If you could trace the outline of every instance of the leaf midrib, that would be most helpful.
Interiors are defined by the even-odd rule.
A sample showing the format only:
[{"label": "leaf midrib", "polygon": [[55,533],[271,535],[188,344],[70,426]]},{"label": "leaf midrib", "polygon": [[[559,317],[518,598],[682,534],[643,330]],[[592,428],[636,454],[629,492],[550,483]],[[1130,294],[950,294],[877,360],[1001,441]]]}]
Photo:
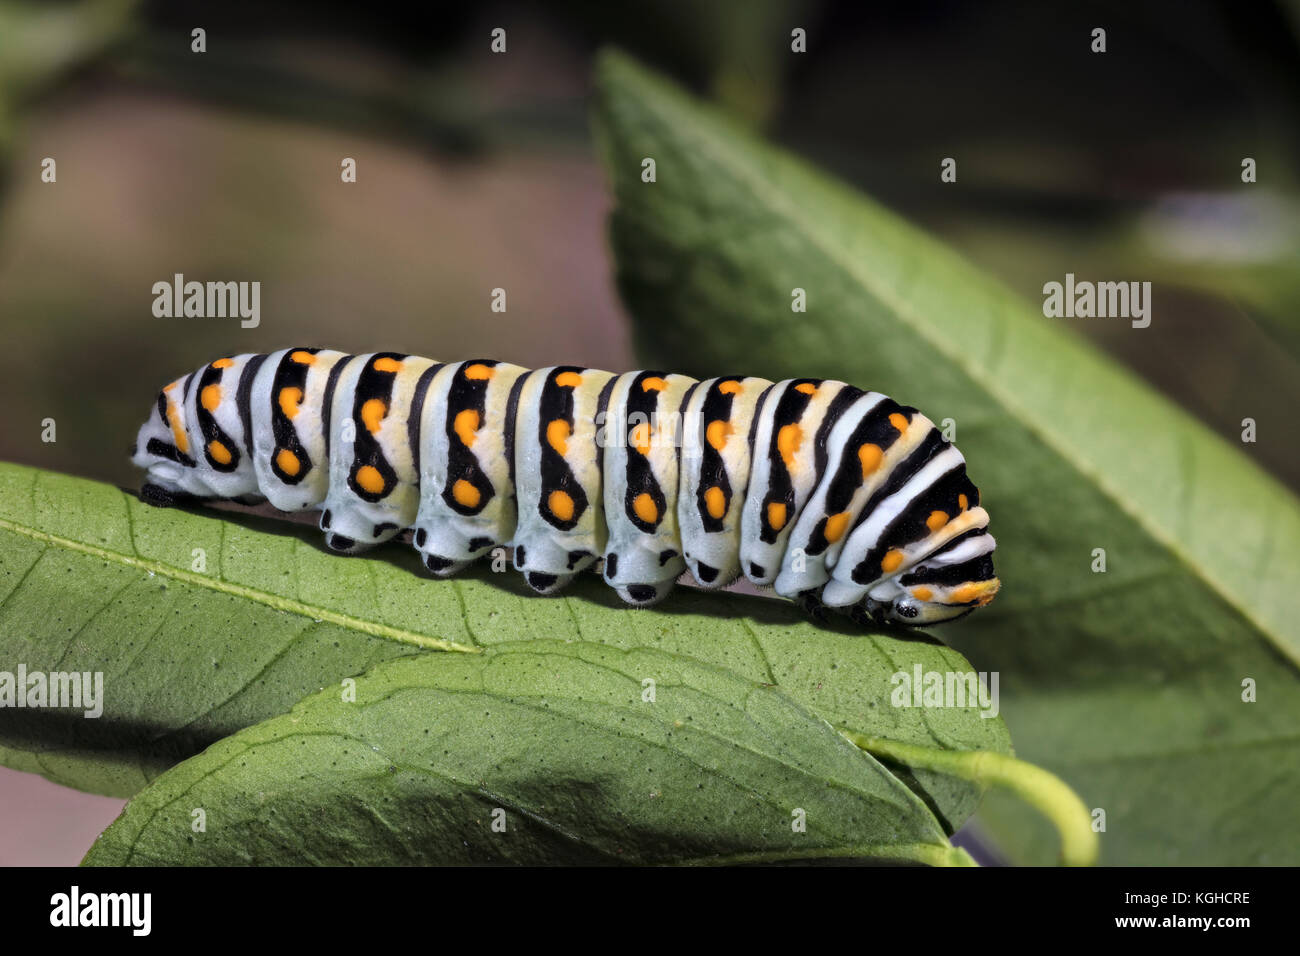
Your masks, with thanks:
[{"label": "leaf midrib", "polygon": [[368,620],[207,575],[189,571],[161,562],[127,554],[36,529],[1,517],[0,529],[40,542],[46,545],[97,558],[270,607],[276,610],[308,618],[314,621],[325,621],[351,630],[429,650],[481,653],[481,649],[446,639],[430,637],[408,630]]},{"label": "leaf midrib", "polygon": [[[1095,486],[1125,514],[1184,565],[1202,584],[1214,591],[1296,667],[1300,669],[1300,647],[1293,648],[1276,639],[1270,628],[1235,594],[1223,588],[1218,576],[1206,572],[1195,558],[1141,510],[1129,505],[1119,489],[1110,487],[1104,479],[1105,472],[1074,453],[1072,448],[1056,439],[1049,428],[1037,422],[1030,409],[1014,401],[1013,394],[999,388],[995,378],[981,374],[979,365],[964,360],[961,352],[952,350],[950,340],[936,333],[921,315],[882,284],[873,281],[869,270],[864,271],[852,259],[837,253],[837,244],[829,237],[823,237],[815,222],[803,216],[797,203],[780,201],[784,192],[759,170],[754,169],[716,137],[700,132],[697,124],[689,123],[674,127],[675,134],[690,140],[703,152],[749,187],[753,199],[798,230],[830,261],[910,325],[935,350],[982,387],[1006,412]],[[639,100],[644,107],[655,108],[659,123],[668,125],[672,115],[650,104],[663,102],[664,93],[652,84],[642,84],[647,94]],[[964,259],[947,249],[936,250],[964,267]],[[800,160],[784,155],[781,161],[803,167]]]}]

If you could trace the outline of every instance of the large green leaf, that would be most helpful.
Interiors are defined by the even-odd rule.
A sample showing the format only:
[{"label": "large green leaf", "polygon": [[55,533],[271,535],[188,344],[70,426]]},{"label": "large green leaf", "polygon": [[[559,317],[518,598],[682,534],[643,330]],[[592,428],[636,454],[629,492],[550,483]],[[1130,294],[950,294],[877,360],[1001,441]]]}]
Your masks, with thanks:
[{"label": "large green leaf", "polygon": [[[119,796],[132,795],[161,771],[236,730],[286,710],[305,695],[390,657],[417,653],[419,638],[449,631],[462,636],[458,603],[448,589],[403,588],[397,574],[370,579],[367,567],[334,560],[306,543],[309,529],[267,521],[236,521],[178,511],[158,512],[112,486],[11,465],[0,465],[0,670],[103,672],[104,714],[92,720],[62,709],[0,710],[0,762],[79,789]],[[194,571],[201,552],[204,571]]]},{"label": "large green leaf", "polygon": [[[90,719],[46,709],[0,711],[0,762],[87,790],[130,795],[172,765],[226,735],[284,712],[304,696],[394,657],[420,655],[441,647],[474,653],[527,638],[579,641],[631,651],[641,647],[723,668],[739,680],[779,687],[785,696],[837,727],[866,735],[937,749],[1010,751],[1002,719],[980,717],[979,708],[902,708],[891,706],[891,676],[900,671],[969,672],[969,663],[944,645],[908,634],[862,634],[849,627],[817,627],[786,602],[682,588],[657,610],[629,609],[593,575],[584,576],[564,598],[532,597],[515,573],[476,572],[447,582],[420,576],[413,549],[394,545],[362,558],[341,558],[322,549],[319,532],[309,526],[215,512],[154,509],[110,486],[16,466],[0,467],[0,669],[103,671],[106,699],[102,718]],[[929,770],[896,769],[950,832],[975,810],[980,788]],[[205,553],[206,567],[195,571],[195,550]]]},{"label": "large green leaf", "polygon": [[[380,665],[357,682],[355,701],[332,689],[310,697],[287,714],[241,732],[171,770],[134,800],[87,854],[87,864],[286,864],[708,862],[842,856],[936,862],[964,862],[924,803],[893,774],[777,689],[666,651],[537,640],[476,655],[433,654]],[[195,833],[196,809],[205,826]]]},{"label": "large green leaf", "polygon": [[[992,606],[945,631],[979,666],[1000,670],[1006,713],[1021,756],[1057,772],[1108,815],[1101,860],[1111,863],[1300,863],[1300,830],[1294,824],[1300,777],[1287,771],[1300,757],[1300,509],[1295,498],[1235,449],[1051,320],[1044,318],[948,249],[877,205],[754,137],[620,55],[606,55],[599,66],[595,119],[617,202],[611,226],[620,288],[637,324],[637,340],[647,363],[699,375],[737,372],[835,377],[887,392],[939,420],[950,418],[992,518],[1003,590]],[[1014,859],[1043,860],[1047,849],[1028,829],[1000,811],[985,820]],[[790,311],[794,288],[807,291],[807,313]],[[1258,703],[1242,702],[1244,679],[1257,681]],[[1107,551],[1106,573],[1091,571],[1095,548]],[[644,158],[656,161],[656,182],[642,181]],[[1179,321],[1161,308],[1156,287],[1154,322]]]}]

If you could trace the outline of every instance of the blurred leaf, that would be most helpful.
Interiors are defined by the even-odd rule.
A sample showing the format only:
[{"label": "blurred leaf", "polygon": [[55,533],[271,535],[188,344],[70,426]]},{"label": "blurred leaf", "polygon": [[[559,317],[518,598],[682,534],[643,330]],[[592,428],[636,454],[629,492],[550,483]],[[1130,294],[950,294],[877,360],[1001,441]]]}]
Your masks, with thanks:
[{"label": "blurred leaf", "polygon": [[106,46],[124,34],[139,0],[82,0],[78,3],[60,4],[21,2],[17,0],[0,0],[0,174],[7,158],[19,110],[23,102],[102,51]]},{"label": "blurred leaf", "polygon": [[[1209,291],[1239,305],[1263,330],[1275,347],[1279,347],[1295,360],[1300,360],[1300,248],[1296,248],[1288,257],[1264,263],[1236,266],[1200,263],[1187,267],[1171,278],[1171,282],[1193,289]],[[1155,269],[1142,274],[1160,275]]]},{"label": "blurred leaf", "polygon": [[124,33],[139,0],[82,0],[76,3],[36,3],[5,0],[0,5],[0,94],[10,105],[29,96],[97,53]]},{"label": "blurred leaf", "polygon": [[[380,665],[357,682],[355,703],[330,690],[307,699],[290,712],[237,734],[173,769],[137,797],[94,845],[84,862],[94,865],[402,864],[679,863],[845,856],[941,863],[965,862],[925,805],[889,771],[779,691],[670,652],[532,640],[472,656],[442,654]],[[191,832],[193,809],[206,813],[206,833]],[[654,701],[642,695],[646,678],[656,681]],[[802,810],[808,832],[791,826]]]},{"label": "blurred leaf", "polygon": [[[155,509],[110,486],[10,465],[0,465],[0,658],[6,670],[104,672],[105,705],[98,720],[51,709],[0,710],[0,763],[82,789],[121,795],[133,794],[171,765],[243,727],[282,713],[304,696],[389,659],[443,646],[475,651],[532,637],[602,644],[625,650],[646,648],[724,668],[741,681],[779,687],[784,695],[832,724],[862,734],[930,748],[1009,752],[1010,744],[1001,719],[980,717],[978,705],[934,711],[890,706],[891,676],[900,671],[968,672],[970,666],[952,650],[912,634],[862,634],[849,627],[819,628],[787,602],[682,588],[654,611],[627,608],[595,575],[584,575],[563,598],[537,599],[514,573],[494,574],[486,569],[445,582],[421,577],[414,549],[396,546],[348,559],[326,552],[314,527],[237,515]],[[931,770],[898,770],[951,833],[975,810],[982,788]],[[194,569],[200,551],[206,567]]]},{"label": "blurred leaf", "polygon": [[[1000,670],[1003,707],[1022,756],[1059,774],[1107,817],[1102,863],[1300,863],[1300,832],[1292,825],[1300,780],[1280,770],[1300,758],[1300,548],[1300,505],[1243,454],[948,250],[877,205],[754,137],[619,54],[608,54],[599,65],[595,122],[617,202],[611,226],[620,284],[647,367],[668,366],[685,373],[832,376],[889,393],[940,421],[949,416],[992,518],[1004,588],[993,605],[944,631],[979,667]],[[1019,860],[1045,862],[1049,850],[1019,813],[985,820],[1004,849]],[[791,290],[807,290],[808,314],[791,314]],[[656,159],[657,183],[640,181],[642,158]],[[1242,703],[1242,681],[1256,681],[1259,703]],[[1096,547],[1107,551],[1107,573],[1090,572]]]}]

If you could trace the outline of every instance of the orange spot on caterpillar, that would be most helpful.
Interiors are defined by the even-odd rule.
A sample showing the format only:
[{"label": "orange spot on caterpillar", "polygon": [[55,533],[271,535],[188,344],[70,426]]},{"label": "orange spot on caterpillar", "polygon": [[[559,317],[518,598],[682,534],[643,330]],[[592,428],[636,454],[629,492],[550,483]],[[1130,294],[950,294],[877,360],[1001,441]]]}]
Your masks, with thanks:
[{"label": "orange spot on caterpillar", "polygon": [[378,357],[372,363],[372,367],[376,372],[394,373],[399,372],[403,366],[402,362],[389,357]]},{"label": "orange spot on caterpillar", "polygon": [[465,409],[457,413],[453,425],[454,432],[464,445],[468,447],[473,445],[480,423],[480,417],[478,411],[473,409]]},{"label": "orange spot on caterpillar", "polygon": [[949,517],[946,512],[936,510],[931,512],[926,521],[927,528],[932,532],[937,532],[948,523]]},{"label": "orange spot on caterpillar", "polygon": [[564,387],[578,387],[582,382],[582,376],[576,372],[566,371],[555,376],[554,381],[557,386]]},{"label": "orange spot on caterpillar", "polygon": [[641,386],[644,392],[657,392],[662,391],[668,387],[666,380],[661,377],[654,376],[643,380]]},{"label": "orange spot on caterpillar", "polygon": [[654,501],[650,494],[644,492],[636,496],[633,502],[633,510],[639,520],[647,524],[655,524],[658,520],[658,511]]},{"label": "orange spot on caterpillar", "polygon": [[211,363],[211,368],[216,369],[223,369],[231,367],[233,364],[233,360],[229,358],[221,358]]},{"label": "orange spot on caterpillar", "polygon": [[786,504],[779,502],[770,502],[767,508],[767,517],[769,526],[775,530],[780,531],[785,525],[787,518],[787,513]]},{"label": "orange spot on caterpillar", "polygon": [[909,423],[907,418],[902,413],[894,412],[889,417],[889,421],[899,433],[904,432],[907,428]]},{"label": "orange spot on caterpillar", "polygon": [[984,606],[990,603],[1000,588],[1000,581],[994,578],[980,582],[973,582],[965,584],[953,591],[949,599],[951,603],[964,604],[973,602],[980,606]]},{"label": "orange spot on caterpillar", "polygon": [[385,489],[385,483],[382,475],[374,466],[365,465],[357,470],[355,477],[356,484],[366,492],[372,494],[380,494]]},{"label": "orange spot on caterpillar", "polygon": [[710,422],[706,429],[706,439],[715,450],[721,451],[725,446],[730,435],[735,431],[728,421],[717,419]]},{"label": "orange spot on caterpillar", "polygon": [[850,516],[848,511],[828,516],[824,531],[824,535],[827,541],[832,543],[838,541],[843,535],[847,527]]},{"label": "orange spot on caterpillar", "polygon": [[291,360],[298,364],[307,365],[313,365],[317,360],[317,356],[313,353],[302,350],[296,350],[289,355]]},{"label": "orange spot on caterpillar", "polygon": [[864,480],[876,471],[880,466],[883,459],[883,452],[879,445],[866,443],[859,447],[858,454]]},{"label": "orange spot on caterpillar", "polygon": [[188,436],[185,429],[179,406],[174,401],[169,401],[167,407],[168,419],[172,430],[174,443],[180,452],[188,454],[189,448]]},{"label": "orange spot on caterpillar", "polygon": [[972,584],[966,584],[952,592],[951,599],[954,603],[967,603],[974,600],[979,596],[977,587]]},{"label": "orange spot on caterpillar", "polygon": [[712,486],[704,492],[705,505],[709,515],[715,519],[720,519],[724,516],[726,508],[726,499],[723,490],[717,486]]},{"label": "orange spot on caterpillar", "polygon": [[458,479],[452,486],[452,496],[455,501],[462,506],[472,508],[477,506],[481,499],[481,493],[474,485],[464,479]]},{"label": "orange spot on caterpillar", "polygon": [[817,387],[811,383],[801,383],[795,386],[794,385],[795,390],[803,394],[811,396],[816,392]]},{"label": "orange spot on caterpillar", "polygon": [[643,423],[634,427],[629,437],[632,445],[641,455],[648,456],[651,449],[651,429],[649,423]]},{"label": "orange spot on caterpillar", "polygon": [[218,441],[214,440],[209,443],[208,448],[208,452],[211,458],[220,464],[224,465],[229,464],[232,459],[232,455],[229,449],[225,445]]},{"label": "orange spot on caterpillar", "polygon": [[561,419],[555,419],[548,423],[546,429],[546,436],[548,444],[563,457],[567,452],[567,441],[572,433],[571,425],[566,421]]},{"label": "orange spot on caterpillar", "polygon": [[494,373],[494,369],[490,366],[479,363],[475,363],[465,367],[463,374],[466,379],[473,380],[486,380],[491,378]]},{"label": "orange spot on caterpillar", "polygon": [[287,418],[292,419],[298,414],[303,395],[302,390],[297,387],[286,387],[281,390],[277,397],[278,405],[281,411]]},{"label": "orange spot on caterpillar", "polygon": [[221,401],[222,391],[221,386],[216,384],[211,384],[203,388],[200,395],[200,401],[203,408],[209,412],[214,412],[219,406]]},{"label": "orange spot on caterpillar", "polygon": [[793,468],[795,454],[798,450],[802,442],[802,430],[798,424],[790,424],[782,427],[778,432],[777,443],[778,450],[788,470]]},{"label": "orange spot on caterpillar", "polygon": [[892,573],[898,569],[902,564],[904,560],[904,553],[900,550],[895,549],[888,552],[884,557],[881,563],[882,570],[886,573]]},{"label": "orange spot on caterpillar", "polygon": [[382,425],[382,421],[388,410],[387,406],[382,399],[373,398],[367,400],[362,406],[360,414],[363,423],[370,433],[374,434],[378,432]]},{"label": "orange spot on caterpillar", "polygon": [[559,520],[566,522],[572,520],[575,509],[575,505],[573,499],[568,493],[561,490],[555,490],[548,495],[547,506],[552,515]]},{"label": "orange spot on caterpillar", "polygon": [[738,381],[731,379],[719,382],[716,387],[719,393],[726,395],[739,393],[742,389],[742,385]]},{"label": "orange spot on caterpillar", "polygon": [[276,454],[276,463],[280,471],[290,476],[296,476],[299,472],[301,468],[301,462],[294,452],[286,448],[280,448]]},{"label": "orange spot on caterpillar", "polygon": [[931,589],[927,587],[917,587],[913,589],[912,594],[917,600],[929,602],[933,597],[933,593]]},{"label": "orange spot on caterpillar", "polygon": [[958,495],[958,503],[961,510],[964,511],[968,509],[969,505],[969,500],[966,494],[963,493]]}]

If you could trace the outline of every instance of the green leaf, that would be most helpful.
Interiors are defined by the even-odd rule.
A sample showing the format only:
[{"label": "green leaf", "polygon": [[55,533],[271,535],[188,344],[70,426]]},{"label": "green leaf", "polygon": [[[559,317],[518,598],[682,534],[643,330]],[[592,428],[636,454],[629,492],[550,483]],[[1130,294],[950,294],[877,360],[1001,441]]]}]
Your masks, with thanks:
[{"label": "green leaf", "polygon": [[[111,486],[10,465],[0,468],[0,670],[103,672],[103,716],[87,720],[78,711],[43,709],[0,711],[0,762],[88,792],[130,796],[166,768],[240,728],[285,711],[306,694],[392,657],[417,653],[419,639],[438,637],[425,622],[459,618],[459,606],[450,592],[404,587],[404,574],[371,580],[366,566],[335,561],[310,544],[311,529],[277,522],[155,510]],[[201,553],[206,571],[192,570]]]},{"label": "green leaf", "polygon": [[[778,686],[784,695],[838,728],[921,747],[1010,752],[1002,719],[981,717],[977,706],[937,709],[891,707],[892,675],[900,671],[969,672],[970,665],[955,651],[916,634],[863,634],[846,625],[819,628],[786,602],[682,588],[656,610],[630,609],[594,575],[585,575],[561,598],[533,597],[516,575],[486,569],[444,582],[421,576],[413,549],[395,545],[355,559],[328,554],[316,528],[227,513],[155,509],[114,487],[16,466],[0,465],[0,660],[35,671],[103,671],[104,715],[94,720],[47,709],[6,711],[0,724],[0,762],[82,789],[125,795],[135,792],[167,768],[241,728],[283,713],[305,695],[368,670],[382,661],[448,647],[473,652],[530,638],[587,642],[629,651],[645,648],[723,668],[742,681]],[[895,768],[951,833],[974,811],[983,787],[936,772]],[[205,554],[206,569],[194,571],[196,548]]]},{"label": "green leaf", "polygon": [[[770,146],[617,53],[599,63],[595,120],[616,200],[611,229],[619,280],[646,363],[697,375],[742,372],[775,378],[798,375],[834,377],[886,392],[940,421],[949,416],[991,516],[1003,591],[993,605],[943,632],[981,667],[1000,671],[1003,703],[1020,755],[1061,775],[1107,816],[1103,863],[1300,863],[1300,830],[1292,826],[1300,779],[1280,772],[1300,757],[1300,547],[1300,503],[1244,455],[961,258],[878,205]],[[1015,859],[1043,861],[1049,849],[1017,815],[1000,813],[984,821]],[[793,288],[807,290],[807,314],[791,313]],[[1242,682],[1250,677],[1258,686],[1259,703],[1242,702]],[[656,183],[640,180],[644,157],[656,159]],[[1095,548],[1107,551],[1107,573],[1091,572]],[[1177,322],[1177,316],[1161,312],[1157,285],[1154,322]]]},{"label": "green leaf", "polygon": [[52,5],[9,1],[0,3],[0,161],[5,160],[11,146],[18,115],[30,99],[99,55],[129,32],[131,17],[140,0],[83,0],[77,3]]},{"label": "green leaf", "polygon": [[[471,656],[440,654],[381,664],[357,682],[355,703],[333,689],[309,698],[284,715],[241,732],[175,768],[136,798],[94,845],[84,861],[90,865],[405,864],[456,863],[680,863],[851,857],[941,863],[965,863],[925,805],[889,771],[777,689],[666,651],[537,640]],[[191,828],[198,808],[204,812],[204,831]],[[654,680],[653,699],[648,701],[644,681]]]},{"label": "green leaf", "polygon": [[131,19],[140,0],[86,0],[56,5],[8,1],[0,4],[0,93],[6,102],[21,102],[102,52],[129,32]]}]

